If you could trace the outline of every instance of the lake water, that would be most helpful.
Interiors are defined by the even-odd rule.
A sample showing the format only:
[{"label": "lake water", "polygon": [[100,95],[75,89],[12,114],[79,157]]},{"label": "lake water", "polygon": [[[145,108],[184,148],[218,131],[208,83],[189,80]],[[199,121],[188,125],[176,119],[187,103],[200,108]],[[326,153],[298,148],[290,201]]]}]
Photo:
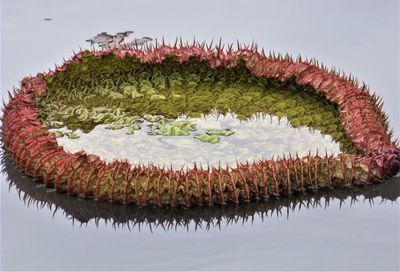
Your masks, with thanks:
[{"label": "lake water", "polygon": [[[252,203],[235,206],[181,209],[140,208],[88,201],[53,192],[26,177],[5,157],[1,163],[4,170],[1,175],[1,270],[284,270],[400,270],[400,178],[396,177],[382,184],[352,190],[314,193],[288,199],[284,198],[266,203]],[[83,41],[104,30],[112,33],[133,29],[138,36],[164,37],[168,41],[173,41],[177,35],[188,41],[195,36],[202,41],[223,36],[224,42],[255,41],[269,50],[317,58],[329,67],[334,66],[365,81],[385,102],[384,110],[388,113],[396,136],[400,137],[399,106],[399,5],[397,1],[337,1],[333,2],[317,1],[201,1],[185,4],[181,1],[93,1],[6,0],[1,2],[1,96],[7,101],[6,93],[24,77],[44,70],[72,55],[72,50],[89,46]]]}]

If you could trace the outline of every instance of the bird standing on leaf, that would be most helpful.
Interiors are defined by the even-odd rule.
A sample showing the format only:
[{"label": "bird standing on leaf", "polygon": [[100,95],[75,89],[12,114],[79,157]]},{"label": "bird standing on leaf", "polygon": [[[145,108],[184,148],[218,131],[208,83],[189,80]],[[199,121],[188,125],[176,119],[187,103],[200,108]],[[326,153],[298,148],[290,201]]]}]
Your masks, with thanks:
[{"label": "bird standing on leaf", "polygon": [[135,32],[131,31],[126,31],[124,32],[119,32],[114,35],[109,34],[106,32],[102,32],[90,39],[86,40],[88,42],[93,46],[96,45],[103,49],[121,48],[126,47],[136,47],[141,46],[153,40],[153,39],[149,37],[135,38],[130,35]]}]

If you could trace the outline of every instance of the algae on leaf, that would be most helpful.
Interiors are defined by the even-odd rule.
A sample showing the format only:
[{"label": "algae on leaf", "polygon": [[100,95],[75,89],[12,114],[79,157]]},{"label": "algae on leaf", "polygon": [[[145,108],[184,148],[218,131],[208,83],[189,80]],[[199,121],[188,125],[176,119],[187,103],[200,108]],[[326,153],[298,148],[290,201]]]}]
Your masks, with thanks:
[{"label": "algae on leaf", "polygon": [[193,122],[189,121],[175,121],[171,124],[174,126],[186,131],[193,131],[197,130],[195,128],[195,124]]},{"label": "algae on leaf", "polygon": [[160,128],[160,134],[164,135],[165,136],[187,136],[191,134],[186,130],[180,128],[180,127],[169,124],[171,125],[167,125]]},{"label": "algae on leaf", "polygon": [[63,137],[65,135],[64,132],[56,130],[55,131],[51,131],[50,130],[49,135],[53,136],[57,138]]},{"label": "algae on leaf", "polygon": [[163,118],[159,116],[147,115],[147,114],[143,116],[143,119],[149,122],[157,122],[161,120]]},{"label": "algae on leaf", "polygon": [[214,129],[209,129],[208,131],[207,129],[207,134],[210,135],[226,136],[230,136],[234,134],[235,132],[230,129],[220,129],[222,130]]},{"label": "algae on leaf", "polygon": [[112,113],[100,113],[95,116],[94,121],[95,123],[104,124],[112,123],[112,122],[117,120],[117,117]]},{"label": "algae on leaf", "polygon": [[76,139],[80,138],[80,136],[73,132],[69,132],[65,134],[69,139]]},{"label": "algae on leaf", "polygon": [[214,143],[214,144],[219,142],[219,138],[215,136],[206,134],[199,134],[194,137],[194,138],[200,141],[210,143]]},{"label": "algae on leaf", "polygon": [[[308,126],[333,136],[334,140],[339,141],[344,151],[353,154],[358,151],[347,135],[341,123],[339,113],[335,105],[329,102],[310,86],[297,84],[292,78],[284,82],[277,79],[269,79],[252,76],[243,59],[239,59],[235,67],[212,69],[207,62],[191,59],[182,63],[175,62],[175,57],[169,57],[161,63],[153,64],[144,64],[134,57],[118,58],[114,56],[98,57],[86,51],[84,63],[69,65],[66,70],[50,76],[45,76],[46,90],[42,95],[36,95],[35,102],[39,112],[38,119],[47,125],[52,121],[58,121],[71,130],[81,129],[84,133],[92,131],[96,125],[116,123],[126,127],[135,123],[124,119],[133,116],[140,117],[149,122],[160,123],[160,127],[171,123],[168,119],[179,120],[179,116],[185,115],[191,118],[196,118],[215,110],[222,115],[233,111],[241,121],[245,121],[256,113],[260,112],[281,117],[286,116],[294,127]],[[185,135],[196,129],[188,124],[174,124],[174,129],[164,127],[164,135]],[[207,134],[226,137],[232,135],[234,131],[224,130],[218,131],[210,128]],[[161,135],[160,128],[154,128],[148,135]],[[48,126],[55,129],[61,125]],[[109,128],[119,128],[116,124]],[[165,119],[165,123],[160,122]]]},{"label": "algae on leaf", "polygon": [[124,126],[124,125],[116,123],[112,123],[108,125],[104,128],[111,130],[118,130],[123,128]]},{"label": "algae on leaf", "polygon": [[129,135],[134,134],[134,132],[140,129],[141,129],[141,127],[135,124],[129,126],[127,132],[125,133]]},{"label": "algae on leaf", "polygon": [[51,121],[47,124],[49,124],[48,126],[51,128],[60,128],[64,127],[64,123],[59,121]]}]

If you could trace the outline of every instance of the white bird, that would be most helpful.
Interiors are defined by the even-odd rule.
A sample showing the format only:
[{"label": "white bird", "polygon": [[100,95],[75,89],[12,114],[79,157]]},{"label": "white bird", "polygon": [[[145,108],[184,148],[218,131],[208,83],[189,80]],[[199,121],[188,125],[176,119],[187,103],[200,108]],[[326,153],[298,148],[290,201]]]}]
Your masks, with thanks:
[{"label": "white bird", "polygon": [[119,32],[115,34],[117,35],[114,35],[114,42],[112,46],[116,48],[119,48],[121,44],[124,40],[125,38],[129,36],[133,33],[135,33],[132,31],[127,31],[123,32]]},{"label": "white bird", "polygon": [[106,44],[113,41],[114,40],[114,36],[107,33],[107,32],[103,32],[98,34],[92,38],[88,40],[85,40],[93,44],[97,43],[98,44]]},{"label": "white bird", "polygon": [[129,39],[125,38],[122,44],[126,46],[141,46],[148,42],[152,41],[153,39],[149,37],[143,37],[141,38],[133,38]]},{"label": "white bird", "polygon": [[131,31],[126,31],[124,32],[119,32],[114,35],[111,35],[106,32],[102,32],[98,34],[92,38],[85,41],[92,43],[91,44],[92,46],[96,44],[103,49],[117,48],[126,47],[136,47],[141,46],[153,40],[152,38],[148,37],[136,38],[129,35],[135,32]]}]

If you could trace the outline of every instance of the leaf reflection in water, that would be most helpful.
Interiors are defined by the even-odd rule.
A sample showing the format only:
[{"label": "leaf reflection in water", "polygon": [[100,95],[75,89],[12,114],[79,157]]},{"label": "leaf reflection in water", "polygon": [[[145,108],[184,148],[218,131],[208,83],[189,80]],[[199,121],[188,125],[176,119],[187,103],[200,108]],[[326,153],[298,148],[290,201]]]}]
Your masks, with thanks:
[{"label": "leaf reflection in water", "polygon": [[279,199],[270,199],[266,202],[250,203],[235,205],[185,208],[181,207],[140,207],[133,205],[121,205],[76,198],[72,198],[65,194],[59,194],[44,186],[39,186],[30,178],[24,175],[6,154],[2,153],[1,157],[2,170],[10,188],[15,187],[21,200],[28,206],[35,206],[39,209],[47,209],[53,212],[53,216],[57,213],[62,213],[75,224],[77,221],[82,227],[94,223],[98,228],[102,220],[106,226],[109,222],[115,230],[122,228],[136,231],[145,228],[151,231],[160,228],[166,231],[175,231],[179,228],[184,228],[188,230],[207,230],[224,226],[228,227],[237,224],[252,224],[256,217],[263,222],[269,218],[283,216],[288,217],[304,209],[326,209],[330,204],[339,202],[340,209],[345,204],[351,206],[358,201],[368,202],[370,206],[377,205],[385,201],[396,202],[400,195],[400,177],[395,177],[381,184],[371,185],[367,187],[345,188],[338,190],[307,192],[289,197],[283,197]]}]

